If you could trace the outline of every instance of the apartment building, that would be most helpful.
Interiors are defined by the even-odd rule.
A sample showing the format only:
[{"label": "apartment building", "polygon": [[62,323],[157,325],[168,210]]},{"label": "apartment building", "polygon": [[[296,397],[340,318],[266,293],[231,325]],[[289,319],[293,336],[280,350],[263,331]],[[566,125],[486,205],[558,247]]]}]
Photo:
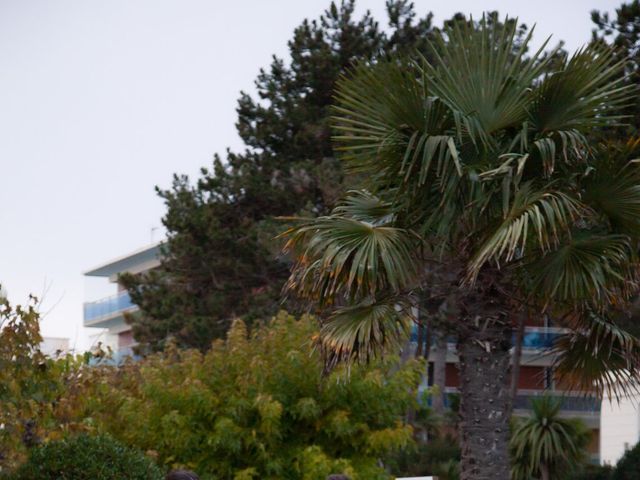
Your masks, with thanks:
[{"label": "apartment building", "polygon": [[83,321],[84,327],[99,329],[93,337],[94,344],[101,342],[103,346],[109,347],[119,356],[129,354],[135,343],[130,326],[125,322],[124,314],[134,312],[139,308],[132,303],[128,293],[118,282],[118,276],[122,273],[141,273],[159,266],[160,242],[145,247],[102,264],[85,272],[85,277],[99,277],[112,284],[114,293],[108,296],[83,303]]}]

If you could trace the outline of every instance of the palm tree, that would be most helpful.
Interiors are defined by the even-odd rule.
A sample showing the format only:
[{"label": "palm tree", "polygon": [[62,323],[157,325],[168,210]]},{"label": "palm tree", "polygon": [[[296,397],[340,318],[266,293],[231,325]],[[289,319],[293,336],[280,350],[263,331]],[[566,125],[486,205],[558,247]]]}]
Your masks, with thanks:
[{"label": "palm tree", "polygon": [[528,418],[516,418],[510,445],[512,453],[513,466],[511,479],[516,480],[528,480],[532,478],[547,480],[561,476],[568,478],[571,472],[576,470],[588,458],[586,449],[590,436],[590,432],[586,425],[579,419],[569,419],[560,417],[561,400],[545,395],[532,401],[532,415]]},{"label": "palm tree", "polygon": [[588,136],[597,129],[621,122],[616,112],[630,101],[633,92],[625,86],[612,52],[601,45],[588,47],[550,68],[550,57],[541,50],[526,56],[530,35],[519,45],[514,45],[514,29],[483,21],[455,24],[432,44],[434,61],[393,59],[357,66],[338,83],[334,120],[337,148],[347,167],[364,181],[361,190],[351,192],[329,216],[303,220],[287,232],[287,249],[296,258],[287,289],[314,302],[324,319],[318,342],[329,368],[339,362],[365,361],[402,345],[418,306],[438,299],[452,306],[445,323],[457,336],[460,376],[461,479],[509,478],[510,356],[513,321],[523,309],[552,314],[573,333],[558,345],[558,372],[565,373],[582,364],[584,374],[568,378],[576,387],[600,390],[615,385],[624,389],[626,379],[636,375],[639,349],[636,339],[622,330],[606,313],[623,307],[636,287],[638,264],[636,248],[640,231],[640,167],[632,160],[640,151],[637,141],[621,147],[594,144]]}]

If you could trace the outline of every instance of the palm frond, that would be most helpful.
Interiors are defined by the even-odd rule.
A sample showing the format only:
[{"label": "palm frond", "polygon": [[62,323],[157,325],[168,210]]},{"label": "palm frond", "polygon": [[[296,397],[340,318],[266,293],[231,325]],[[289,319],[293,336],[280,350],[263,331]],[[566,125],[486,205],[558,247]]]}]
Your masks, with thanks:
[{"label": "palm frond", "polygon": [[452,114],[442,101],[428,94],[426,85],[413,63],[402,63],[398,61],[385,61],[372,66],[364,64],[359,65],[348,75],[342,76],[338,82],[335,96],[336,102],[332,119],[335,132],[336,150],[340,153],[348,169],[355,172],[365,172],[375,179],[383,178],[386,183],[407,181],[415,176],[423,183],[434,170],[441,171],[452,161],[454,166],[458,161],[456,148],[448,132],[453,126]]},{"label": "palm frond", "polygon": [[516,23],[510,24],[506,22],[502,27],[483,18],[478,26],[464,22],[456,22],[431,45],[431,53],[436,60],[432,63],[423,58],[422,67],[431,93],[444,101],[452,110],[477,121],[476,127],[486,135],[506,127],[521,124],[525,119],[530,86],[543,70],[548,62],[542,55],[546,43],[530,56],[525,57],[533,31],[517,47],[515,43]]},{"label": "palm frond", "polygon": [[346,198],[334,209],[333,214],[369,223],[373,225],[380,226],[385,225],[390,226],[395,218],[395,213],[391,203],[382,200],[381,198],[363,190],[353,190],[348,192]]},{"label": "palm frond", "polygon": [[523,256],[526,252],[527,244],[532,241],[536,243],[537,247],[544,252],[550,250],[559,243],[561,236],[568,231],[574,219],[578,217],[583,208],[579,201],[560,191],[534,191],[530,184],[524,184],[515,194],[510,208],[504,219],[480,246],[470,263],[468,280],[472,282],[484,264],[490,261],[501,262],[509,262],[517,256]]},{"label": "palm frond", "polygon": [[366,362],[375,357],[381,356],[385,351],[398,349],[408,337],[412,323],[411,304],[407,302],[407,297],[390,296],[377,301],[368,299],[358,304],[338,309],[323,324],[320,332],[319,341],[327,368],[331,369],[339,362]]},{"label": "palm frond", "polygon": [[[286,231],[282,236],[289,237],[284,251],[295,251],[296,261],[286,288],[304,297],[317,300],[321,303],[332,303],[336,296],[343,295],[352,301],[374,296],[380,291],[399,292],[412,284],[416,274],[416,241],[407,231],[384,224],[379,224],[335,214],[310,220]],[[343,205],[338,211],[353,210],[353,206]]]},{"label": "palm frond", "polygon": [[562,384],[570,389],[583,392],[592,392],[600,397],[606,393],[610,399],[619,398],[632,392],[637,392],[640,379],[640,340],[611,321],[591,311],[586,311],[573,317],[573,331],[559,338],[552,349],[557,356],[554,365],[555,372]]},{"label": "palm frond", "polygon": [[529,120],[537,131],[541,132],[568,131],[574,130],[585,133],[594,127],[620,122],[623,118],[617,112],[633,100],[635,88],[625,84],[623,73],[623,62],[617,60],[613,50],[602,45],[594,44],[578,51],[556,71],[547,76],[533,91],[533,102],[529,110]]},{"label": "palm frond", "polygon": [[589,204],[595,211],[604,215],[613,231],[630,235],[636,238],[640,238],[640,159],[640,139],[633,139],[621,148],[615,144],[601,147],[596,153],[594,161],[591,165],[593,169],[587,176],[583,183],[585,203]]},{"label": "palm frond", "polygon": [[568,304],[575,305],[588,304],[599,305],[613,303],[619,303],[622,298],[626,298],[637,288],[636,256],[628,237],[624,235],[601,235],[582,232],[576,233],[561,246],[547,253],[526,266],[526,270],[531,279],[530,290],[536,298],[544,299],[545,304]]},{"label": "palm frond", "polygon": [[547,133],[546,135],[534,140],[532,144],[537,154],[540,158],[543,168],[543,175],[549,177],[555,170],[556,162],[561,158],[566,164],[578,160],[583,160],[588,157],[590,150],[589,142],[584,134],[575,129],[573,130],[560,130]]}]

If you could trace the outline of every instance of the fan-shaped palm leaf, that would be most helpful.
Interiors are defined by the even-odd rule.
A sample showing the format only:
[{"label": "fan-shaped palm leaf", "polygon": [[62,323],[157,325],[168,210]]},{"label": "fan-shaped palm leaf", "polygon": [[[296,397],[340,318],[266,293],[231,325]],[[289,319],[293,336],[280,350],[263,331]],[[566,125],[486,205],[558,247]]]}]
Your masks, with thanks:
[{"label": "fan-shaped palm leaf", "polygon": [[622,75],[622,62],[616,60],[613,50],[599,44],[592,44],[584,49],[578,51],[557,70],[548,75],[544,79],[533,91],[533,101],[529,111],[529,119],[536,130],[543,133],[569,131],[576,129],[580,131],[618,121],[622,118],[617,112],[632,100],[634,86],[626,84]]},{"label": "fan-shaped palm leaf", "polygon": [[468,23],[456,22],[454,26],[432,44],[432,54],[437,60],[432,63],[424,59],[422,66],[431,94],[441,98],[453,111],[476,120],[481,133],[487,135],[507,126],[522,123],[526,117],[526,107],[532,82],[541,74],[550,58],[541,56],[547,41],[533,55],[525,57],[533,29],[518,47],[515,47],[515,28],[501,28],[497,25],[488,25],[484,17],[479,28]]},{"label": "fan-shaped palm leaf", "polygon": [[382,199],[365,191],[350,191],[345,199],[334,209],[333,214],[369,223],[373,225],[392,225],[395,213],[391,203],[383,201]]},{"label": "fan-shaped palm leaf", "polygon": [[628,236],[622,235],[601,235],[584,232],[576,233],[558,248],[549,252],[527,266],[527,274],[531,277],[530,292],[546,304],[575,305],[588,303],[592,305],[607,305],[611,303],[619,303],[637,288],[636,256]]},{"label": "fan-shaped palm leaf", "polygon": [[338,143],[337,148],[349,169],[356,172],[365,172],[374,180],[387,184],[394,181],[401,182],[415,175],[424,183],[432,168],[443,170],[449,161],[457,162],[457,152],[449,133],[454,125],[451,111],[437,98],[428,95],[425,83],[414,64],[400,64],[390,61],[370,66],[363,64],[357,67],[349,77],[343,76],[339,81],[336,96],[337,103],[334,107],[334,128],[338,133],[334,138]]},{"label": "fan-shaped palm leaf", "polygon": [[559,338],[552,349],[557,356],[554,366],[556,374],[562,383],[570,389],[583,392],[591,392],[600,396],[605,393],[611,398],[622,396],[638,388],[637,379],[640,368],[640,340],[627,332],[614,323],[591,311],[575,314],[572,319],[572,332]]},{"label": "fan-shaped palm leaf", "polygon": [[573,222],[584,208],[579,201],[560,191],[532,191],[531,184],[526,184],[517,191],[510,209],[504,219],[486,241],[482,243],[470,263],[469,270],[469,279],[472,281],[485,263],[492,260],[498,262],[502,261],[509,262],[516,256],[521,256],[525,254],[527,243],[533,239],[541,251],[548,251],[554,246],[558,244],[562,235],[567,233]]},{"label": "fan-shaped palm leaf", "polygon": [[336,208],[335,214],[310,220],[283,233],[288,239],[285,249],[298,251],[297,261],[287,287],[303,296],[331,303],[337,295],[343,294],[352,301],[374,296],[379,292],[399,292],[410,287],[416,276],[416,265],[417,241],[407,231],[389,226],[384,220],[390,218],[388,206],[372,197],[364,194],[350,197],[344,204]]},{"label": "fan-shaped palm leaf", "polygon": [[412,323],[411,306],[406,297],[391,296],[378,301],[368,300],[358,304],[338,309],[331,316],[322,326],[319,340],[322,348],[325,353],[325,359],[330,369],[337,362],[367,361],[371,358],[382,354],[389,349],[397,349],[409,335]]},{"label": "fan-shaped palm leaf", "polygon": [[583,184],[585,202],[606,217],[611,228],[616,232],[632,235],[636,238],[640,237],[640,139],[633,139],[621,148],[616,145],[608,145],[599,149],[592,165],[593,171],[589,172]]}]

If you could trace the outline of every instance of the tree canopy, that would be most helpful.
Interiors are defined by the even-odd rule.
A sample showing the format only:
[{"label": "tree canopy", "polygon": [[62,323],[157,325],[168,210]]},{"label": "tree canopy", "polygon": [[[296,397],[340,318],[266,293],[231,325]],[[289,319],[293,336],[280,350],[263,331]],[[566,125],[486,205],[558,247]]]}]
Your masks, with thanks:
[{"label": "tree canopy", "polygon": [[403,421],[406,410],[415,407],[423,365],[413,360],[398,370],[396,358],[364,368],[338,371],[326,378],[321,375],[319,352],[310,352],[309,344],[317,333],[317,321],[308,316],[297,319],[283,312],[249,334],[244,323],[236,319],[224,340],[217,340],[206,353],[169,345],[166,350],[118,368],[109,366],[97,367],[83,373],[85,379],[73,396],[75,416],[93,431],[107,433],[126,444],[151,454],[165,467],[194,469],[203,479],[230,478],[238,480],[277,479],[324,480],[330,473],[345,473],[353,480],[387,479],[388,475],[380,465],[387,455],[412,443],[412,427]]},{"label": "tree canopy", "polygon": [[590,135],[594,129],[617,127],[626,119],[621,113],[636,95],[621,73],[625,65],[610,48],[597,42],[554,64],[554,56],[526,50],[530,35],[518,43],[514,24],[505,28],[485,17],[479,22],[456,22],[430,42],[432,55],[362,63],[339,80],[333,118],[338,152],[349,170],[363,178],[358,190],[350,193],[330,215],[303,220],[284,234],[289,238],[287,250],[297,259],[287,288],[329,310],[319,341],[332,361],[364,361],[402,343],[422,299],[435,297],[431,287],[439,283],[443,299],[455,303],[459,314],[448,319],[457,336],[461,384],[462,478],[508,477],[508,403],[507,388],[513,318],[525,308],[551,312],[574,333],[556,347],[559,353],[558,367],[575,388],[600,391],[625,385],[628,378],[638,376],[640,361],[638,340],[616,324],[612,312],[629,305],[636,289],[640,171],[635,160],[640,146],[634,139],[623,145],[601,144]]},{"label": "tree canopy", "polygon": [[[329,213],[354,179],[346,178],[341,164],[336,158],[331,140],[330,106],[338,77],[356,62],[394,54],[401,55],[419,51],[430,57],[427,45],[439,29],[433,25],[431,13],[419,18],[412,3],[405,0],[389,0],[386,5],[388,28],[383,29],[368,11],[357,19],[354,0],[347,0],[339,4],[333,3],[318,20],[306,20],[294,31],[287,59],[274,58],[269,68],[261,70],[255,82],[257,96],[242,93],[238,101],[236,129],[247,147],[243,153],[228,152],[225,158],[216,156],[212,168],[203,169],[195,183],[183,175],[175,175],[171,189],[157,189],[167,208],[163,221],[168,233],[160,268],[142,275],[124,275],[121,279],[141,312],[130,318],[136,339],[141,343],[158,347],[171,335],[182,345],[207,349],[212,339],[222,337],[234,317],[241,317],[248,322],[274,314],[281,306],[281,291],[288,275],[290,259],[280,254],[280,242],[273,240],[284,224],[275,218],[296,215],[320,215]],[[520,24],[515,41],[523,39],[528,28]],[[444,23],[465,22],[464,16],[458,14]],[[295,312],[297,304],[290,300],[285,306]],[[489,18],[498,23],[495,11]]]}]

